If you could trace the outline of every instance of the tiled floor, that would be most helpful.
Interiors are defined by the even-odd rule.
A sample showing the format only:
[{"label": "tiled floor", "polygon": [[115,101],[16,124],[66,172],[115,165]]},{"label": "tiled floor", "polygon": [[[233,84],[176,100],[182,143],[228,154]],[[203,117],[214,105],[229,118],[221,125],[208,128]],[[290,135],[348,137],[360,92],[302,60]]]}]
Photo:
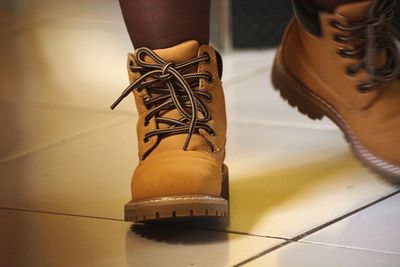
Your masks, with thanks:
[{"label": "tiled floor", "polygon": [[0,1],[0,121],[2,126],[0,148],[0,266],[232,266],[236,265],[297,267],[324,266],[400,266],[400,190],[379,179],[353,158],[340,132],[327,120],[313,122],[289,108],[272,89],[268,78],[274,51],[244,51],[225,54],[224,82],[228,109],[229,129],[227,162],[230,167],[231,185],[231,216],[229,224],[200,222],[192,225],[153,227],[135,226],[123,221],[123,204],[129,200],[130,175],[136,164],[135,114],[132,102],[126,101],[118,110],[111,112],[107,108],[127,83],[125,57],[131,46],[122,21],[117,0],[53,1],[48,0],[26,1]]}]

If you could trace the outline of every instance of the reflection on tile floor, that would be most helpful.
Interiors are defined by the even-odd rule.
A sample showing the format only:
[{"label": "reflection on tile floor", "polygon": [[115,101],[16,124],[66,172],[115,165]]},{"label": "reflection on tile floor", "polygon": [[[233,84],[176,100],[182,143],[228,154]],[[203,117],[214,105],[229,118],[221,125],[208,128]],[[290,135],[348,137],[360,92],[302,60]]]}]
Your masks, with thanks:
[{"label": "reflection on tile floor", "polygon": [[400,254],[386,253],[360,249],[353,249],[344,247],[330,246],[326,246],[310,244],[295,243],[286,246],[269,254],[250,262],[245,266],[260,267],[258,266],[279,267],[293,267],[297,266],[318,267],[348,267],[352,266],[373,267],[398,267],[400,262]]},{"label": "reflection on tile floor", "polygon": [[123,205],[129,198],[130,175],[136,164],[135,112],[132,101],[126,101],[117,111],[109,112],[108,106],[126,85],[126,55],[132,48],[121,17],[117,0],[53,1],[46,0],[30,1],[0,1],[0,120],[4,128],[0,133],[0,252],[0,266],[167,266],[219,266],[230,266],[241,264],[256,266],[399,266],[400,258],[400,221],[398,189],[382,181],[356,161],[350,153],[341,134],[329,120],[311,121],[289,108],[272,89],[268,79],[274,50],[234,52],[224,55],[224,78],[229,124],[227,161],[231,178],[231,216],[229,226],[218,223],[200,223],[172,228],[147,228],[137,225],[134,232],[129,230],[130,224],[123,222]]},{"label": "reflection on tile floor", "polygon": [[400,255],[400,220],[399,222],[400,214],[399,204],[400,202],[400,195],[396,195],[388,199],[375,205],[328,228],[322,230],[304,239],[305,242],[309,242],[325,244],[331,244],[343,246],[378,251]]},{"label": "reflection on tile floor", "polygon": [[137,225],[131,230],[129,223],[118,221],[59,215],[55,215],[7,210],[0,210],[0,216],[2,220],[0,231],[2,238],[0,245],[1,255],[0,262],[1,266],[160,266],[231,266],[250,257],[282,242],[282,240],[234,234],[223,232],[213,232],[180,227],[169,227],[165,226],[149,227]]}]

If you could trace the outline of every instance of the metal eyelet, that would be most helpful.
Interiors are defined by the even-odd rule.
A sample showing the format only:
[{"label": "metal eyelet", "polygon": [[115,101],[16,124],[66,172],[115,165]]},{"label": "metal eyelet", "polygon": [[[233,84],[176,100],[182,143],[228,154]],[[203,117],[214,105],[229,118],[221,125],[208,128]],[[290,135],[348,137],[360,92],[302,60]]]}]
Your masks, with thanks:
[{"label": "metal eyelet", "polygon": [[340,55],[342,57],[347,58],[348,56],[344,48],[338,48],[337,52],[339,56]]},{"label": "metal eyelet", "polygon": [[366,84],[359,84],[358,86],[358,90],[359,92],[365,94],[363,93],[367,93],[368,90],[367,89],[365,85]]},{"label": "metal eyelet", "polygon": [[354,67],[353,65],[348,65],[350,66],[347,66],[346,70],[346,74],[349,76],[353,77],[356,76],[357,72]]},{"label": "metal eyelet", "polygon": [[206,80],[210,85],[213,81],[213,76],[208,70],[206,73],[207,77],[208,76]]},{"label": "metal eyelet", "polygon": [[151,100],[151,98],[147,95],[142,98],[143,100],[143,104],[146,106],[147,105],[149,100]]},{"label": "metal eyelet", "polygon": [[209,53],[208,52],[204,52],[203,55],[204,56],[208,57],[207,58],[207,60],[205,61],[208,65],[209,64],[211,63],[211,57]]},{"label": "metal eyelet", "polygon": [[341,36],[336,34],[333,36],[333,40],[338,43],[343,43],[343,40]]},{"label": "metal eyelet", "polygon": [[335,20],[331,20],[330,22],[330,26],[336,29],[340,29],[338,28],[342,25],[337,21]]}]

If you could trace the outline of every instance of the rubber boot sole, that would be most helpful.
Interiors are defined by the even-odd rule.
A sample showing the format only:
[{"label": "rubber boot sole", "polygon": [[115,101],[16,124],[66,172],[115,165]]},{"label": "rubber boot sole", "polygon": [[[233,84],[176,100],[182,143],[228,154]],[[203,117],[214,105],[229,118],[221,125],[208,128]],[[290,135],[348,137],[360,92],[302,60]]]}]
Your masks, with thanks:
[{"label": "rubber boot sole", "polygon": [[388,181],[395,184],[400,184],[400,166],[385,160],[376,155],[367,149],[359,140],[350,127],[333,106],[317,95],[289,72],[281,59],[281,50],[280,47],[277,51],[272,71],[272,83],[275,89],[280,93],[281,97],[287,101],[291,107],[297,108],[299,112],[314,120],[319,120],[326,116],[336,124],[342,131],[354,154],[360,161],[380,175]]},{"label": "rubber boot sole", "polygon": [[229,177],[228,168],[224,163],[222,170],[222,189],[221,196],[217,197],[204,195],[194,195],[172,196],[148,199],[140,201],[131,201],[126,204],[124,208],[125,212],[125,220],[133,222],[172,222],[189,221],[200,217],[215,218],[227,217],[229,212]]}]

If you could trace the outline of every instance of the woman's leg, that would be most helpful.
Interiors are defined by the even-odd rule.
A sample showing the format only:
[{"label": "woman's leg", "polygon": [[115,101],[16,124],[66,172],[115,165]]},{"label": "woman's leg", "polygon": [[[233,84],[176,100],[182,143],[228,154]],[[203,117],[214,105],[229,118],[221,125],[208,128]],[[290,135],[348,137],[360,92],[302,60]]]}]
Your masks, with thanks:
[{"label": "woman's leg", "polygon": [[210,0],[120,0],[120,4],[125,22],[134,47],[138,48],[144,46],[153,49],[169,47],[183,42],[184,41],[194,39],[205,45],[209,40]]},{"label": "woman's leg", "polygon": [[314,2],[323,7],[329,10],[331,10],[340,5],[346,3],[360,1],[358,0],[313,0]]}]

